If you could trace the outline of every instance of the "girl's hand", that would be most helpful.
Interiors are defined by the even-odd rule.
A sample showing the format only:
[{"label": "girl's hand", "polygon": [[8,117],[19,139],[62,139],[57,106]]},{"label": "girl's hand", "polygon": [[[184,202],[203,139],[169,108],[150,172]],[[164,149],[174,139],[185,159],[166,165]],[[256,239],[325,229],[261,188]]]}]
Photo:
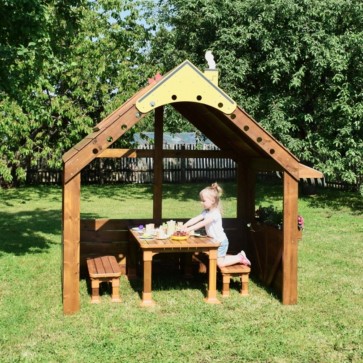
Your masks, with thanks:
[{"label": "girl's hand", "polygon": [[184,232],[188,232],[188,228],[184,225],[181,227],[181,231]]}]

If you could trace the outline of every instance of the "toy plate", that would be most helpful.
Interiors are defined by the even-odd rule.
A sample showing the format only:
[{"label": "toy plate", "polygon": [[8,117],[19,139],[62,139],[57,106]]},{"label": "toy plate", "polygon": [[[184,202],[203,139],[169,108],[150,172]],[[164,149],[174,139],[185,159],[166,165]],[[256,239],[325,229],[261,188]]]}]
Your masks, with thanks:
[{"label": "toy plate", "polygon": [[181,240],[187,240],[189,236],[176,236],[172,235],[171,238],[172,240],[176,240],[180,241]]},{"label": "toy plate", "polygon": [[154,239],[154,236],[148,234],[144,234],[140,236],[140,239]]}]

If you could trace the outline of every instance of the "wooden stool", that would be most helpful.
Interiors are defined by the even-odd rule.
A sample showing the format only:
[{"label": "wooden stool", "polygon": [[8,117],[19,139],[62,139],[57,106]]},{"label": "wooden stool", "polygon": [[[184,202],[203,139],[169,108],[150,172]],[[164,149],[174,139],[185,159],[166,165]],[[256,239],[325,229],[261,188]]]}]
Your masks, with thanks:
[{"label": "wooden stool", "polygon": [[248,291],[249,275],[251,270],[250,267],[241,264],[238,264],[225,267],[217,267],[222,275],[222,279],[223,283],[222,288],[222,297],[228,297],[230,288],[230,278],[233,276],[237,276],[241,278],[241,287],[240,294],[244,296],[248,296]]},{"label": "wooden stool", "polygon": [[87,263],[89,274],[91,280],[92,294],[91,299],[91,303],[100,303],[99,286],[101,282],[112,282],[112,302],[121,302],[119,294],[120,279],[121,273],[121,268],[116,259],[115,256],[101,256],[103,257],[91,258],[87,259]]}]

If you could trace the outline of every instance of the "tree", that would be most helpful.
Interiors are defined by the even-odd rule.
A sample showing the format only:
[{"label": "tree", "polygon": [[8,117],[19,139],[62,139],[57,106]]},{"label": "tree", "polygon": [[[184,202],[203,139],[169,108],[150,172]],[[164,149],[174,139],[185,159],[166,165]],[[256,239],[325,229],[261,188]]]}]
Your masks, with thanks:
[{"label": "tree", "polygon": [[0,185],[15,184],[25,179],[27,168],[41,160],[45,160],[48,167],[60,167],[62,154],[91,131],[93,126],[127,99],[138,89],[146,83],[148,78],[156,73],[153,67],[145,63],[144,54],[149,36],[140,20],[140,4],[134,1],[106,0],[95,1],[81,0],[62,1],[28,0],[11,1],[0,0],[0,170]]},{"label": "tree", "polygon": [[162,69],[170,69],[187,58],[201,67],[205,66],[204,54],[206,50],[212,50],[221,74],[220,85],[241,106],[304,162],[323,171],[326,177],[359,184],[363,174],[363,63],[363,3],[359,0],[234,0],[192,0],[187,2],[180,0],[160,0],[158,9],[154,13],[156,34],[152,43],[150,57]]}]

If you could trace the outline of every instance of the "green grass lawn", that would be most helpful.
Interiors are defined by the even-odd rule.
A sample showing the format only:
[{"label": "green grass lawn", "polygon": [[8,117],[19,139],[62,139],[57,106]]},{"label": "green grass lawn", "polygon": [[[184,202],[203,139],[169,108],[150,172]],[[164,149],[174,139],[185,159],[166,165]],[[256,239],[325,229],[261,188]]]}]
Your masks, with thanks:
[{"label": "green grass lawn", "polygon": [[[363,247],[363,200],[358,194],[321,189],[317,195],[304,196],[299,199],[299,212],[305,217],[305,229],[299,245],[298,305],[285,306],[269,291],[252,279],[249,297],[241,297],[232,286],[230,299],[223,299],[220,305],[210,305],[203,302],[207,280],[204,275],[188,281],[176,274],[155,274],[153,278],[153,296],[158,305],[151,308],[140,308],[141,281],[129,282],[125,276],[121,277],[122,304],[111,303],[109,293],[103,293],[101,305],[91,305],[87,281],[80,280],[81,312],[71,316],[63,316],[61,288],[61,189],[56,186],[0,190],[0,362],[256,362],[363,362]],[[114,218],[151,217],[152,187],[143,185],[119,185],[115,186],[82,186],[82,217]],[[186,218],[201,212],[197,194],[204,184],[164,185],[164,218]],[[277,204],[281,202],[279,188],[266,186],[258,187],[258,204]],[[226,217],[235,217],[235,184],[225,183],[224,211]]]}]

